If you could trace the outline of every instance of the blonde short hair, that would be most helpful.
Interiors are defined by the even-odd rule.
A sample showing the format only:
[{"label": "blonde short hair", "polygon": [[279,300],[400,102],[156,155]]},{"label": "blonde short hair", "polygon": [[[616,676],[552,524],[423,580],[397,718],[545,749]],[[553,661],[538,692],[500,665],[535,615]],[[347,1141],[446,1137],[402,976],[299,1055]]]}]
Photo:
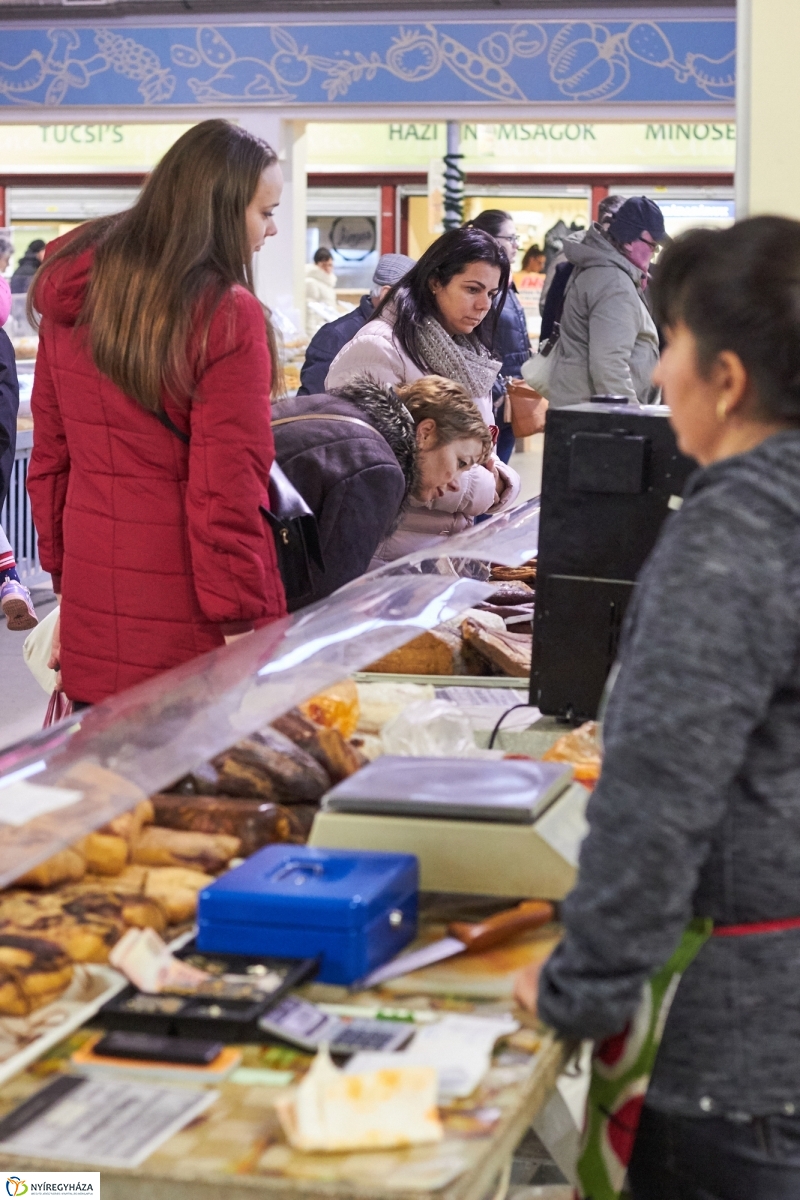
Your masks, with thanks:
[{"label": "blonde short hair", "polygon": [[468,438],[478,440],[481,444],[481,451],[477,460],[482,463],[489,459],[493,450],[491,434],[477,406],[461,384],[441,376],[427,375],[410,384],[395,387],[396,394],[411,414],[415,426],[427,419],[433,420],[437,430],[438,443],[445,445],[457,440]]}]

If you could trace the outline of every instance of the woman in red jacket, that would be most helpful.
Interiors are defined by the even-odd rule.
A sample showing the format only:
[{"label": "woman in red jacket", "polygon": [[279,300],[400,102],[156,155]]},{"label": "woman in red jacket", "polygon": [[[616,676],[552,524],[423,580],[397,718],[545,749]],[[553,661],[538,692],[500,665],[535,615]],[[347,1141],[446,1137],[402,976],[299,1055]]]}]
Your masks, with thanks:
[{"label": "woman in red jacket", "polygon": [[[253,288],[252,256],[276,230],[273,216],[283,182],[275,151],[258,138],[222,120],[208,120],[184,133],[156,167],[135,206],[125,213],[92,222],[52,244],[31,290],[32,305],[42,316],[32,404],[35,432],[28,482],[41,560],[61,598],[60,662],[64,691],[75,702],[94,703],[286,613],[271,533],[258,508],[268,506],[268,480],[274,452],[270,423],[270,389],[275,375],[270,324]],[[162,422],[164,415],[190,438],[186,446]]]}]

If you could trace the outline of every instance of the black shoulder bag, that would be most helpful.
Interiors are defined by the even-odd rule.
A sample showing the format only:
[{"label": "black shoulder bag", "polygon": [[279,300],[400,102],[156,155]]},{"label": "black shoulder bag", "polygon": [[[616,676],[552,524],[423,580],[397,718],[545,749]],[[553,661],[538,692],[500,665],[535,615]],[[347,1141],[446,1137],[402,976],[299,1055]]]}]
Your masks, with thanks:
[{"label": "black shoulder bag", "polygon": [[[284,587],[289,611],[295,611],[313,594],[312,562],[323,574],[325,570],[316,518],[304,499],[274,460],[270,472],[268,491],[270,508],[258,507],[272,530],[278,566]],[[154,413],[160,423],[187,446],[191,438],[173,422],[163,410]]]}]

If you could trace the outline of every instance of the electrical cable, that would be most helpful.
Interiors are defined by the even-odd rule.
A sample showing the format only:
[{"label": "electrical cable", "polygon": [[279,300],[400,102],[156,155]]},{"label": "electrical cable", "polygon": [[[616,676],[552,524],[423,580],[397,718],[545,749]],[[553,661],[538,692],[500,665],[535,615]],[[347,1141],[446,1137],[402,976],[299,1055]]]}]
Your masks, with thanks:
[{"label": "electrical cable", "polygon": [[499,732],[502,724],[507,716],[511,713],[521,708],[530,708],[535,707],[529,702],[519,703],[511,707],[504,711],[496,723],[491,733],[488,745],[488,749],[492,749],[497,735]]}]

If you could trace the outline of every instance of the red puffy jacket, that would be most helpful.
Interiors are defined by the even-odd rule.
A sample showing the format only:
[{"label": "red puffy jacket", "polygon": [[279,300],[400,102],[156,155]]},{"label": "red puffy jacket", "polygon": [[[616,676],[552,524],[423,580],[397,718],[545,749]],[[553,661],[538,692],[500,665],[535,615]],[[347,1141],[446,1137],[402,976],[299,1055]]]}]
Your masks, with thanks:
[{"label": "red puffy jacket", "polygon": [[27,479],[42,564],[61,593],[61,661],[64,690],[71,699],[93,703],[222,644],[223,636],[284,615],[286,608],[272,534],[258,508],[268,506],[268,478],[274,455],[269,396],[271,369],[262,308],[246,289],[233,287],[216,311],[210,326],[206,367],[190,404],[168,406],[171,419],[191,436],[188,446],[96,369],[91,357],[86,327],[76,327],[94,255],[91,251],[60,263],[36,290],[36,300],[42,319],[32,401],[35,440]]}]

